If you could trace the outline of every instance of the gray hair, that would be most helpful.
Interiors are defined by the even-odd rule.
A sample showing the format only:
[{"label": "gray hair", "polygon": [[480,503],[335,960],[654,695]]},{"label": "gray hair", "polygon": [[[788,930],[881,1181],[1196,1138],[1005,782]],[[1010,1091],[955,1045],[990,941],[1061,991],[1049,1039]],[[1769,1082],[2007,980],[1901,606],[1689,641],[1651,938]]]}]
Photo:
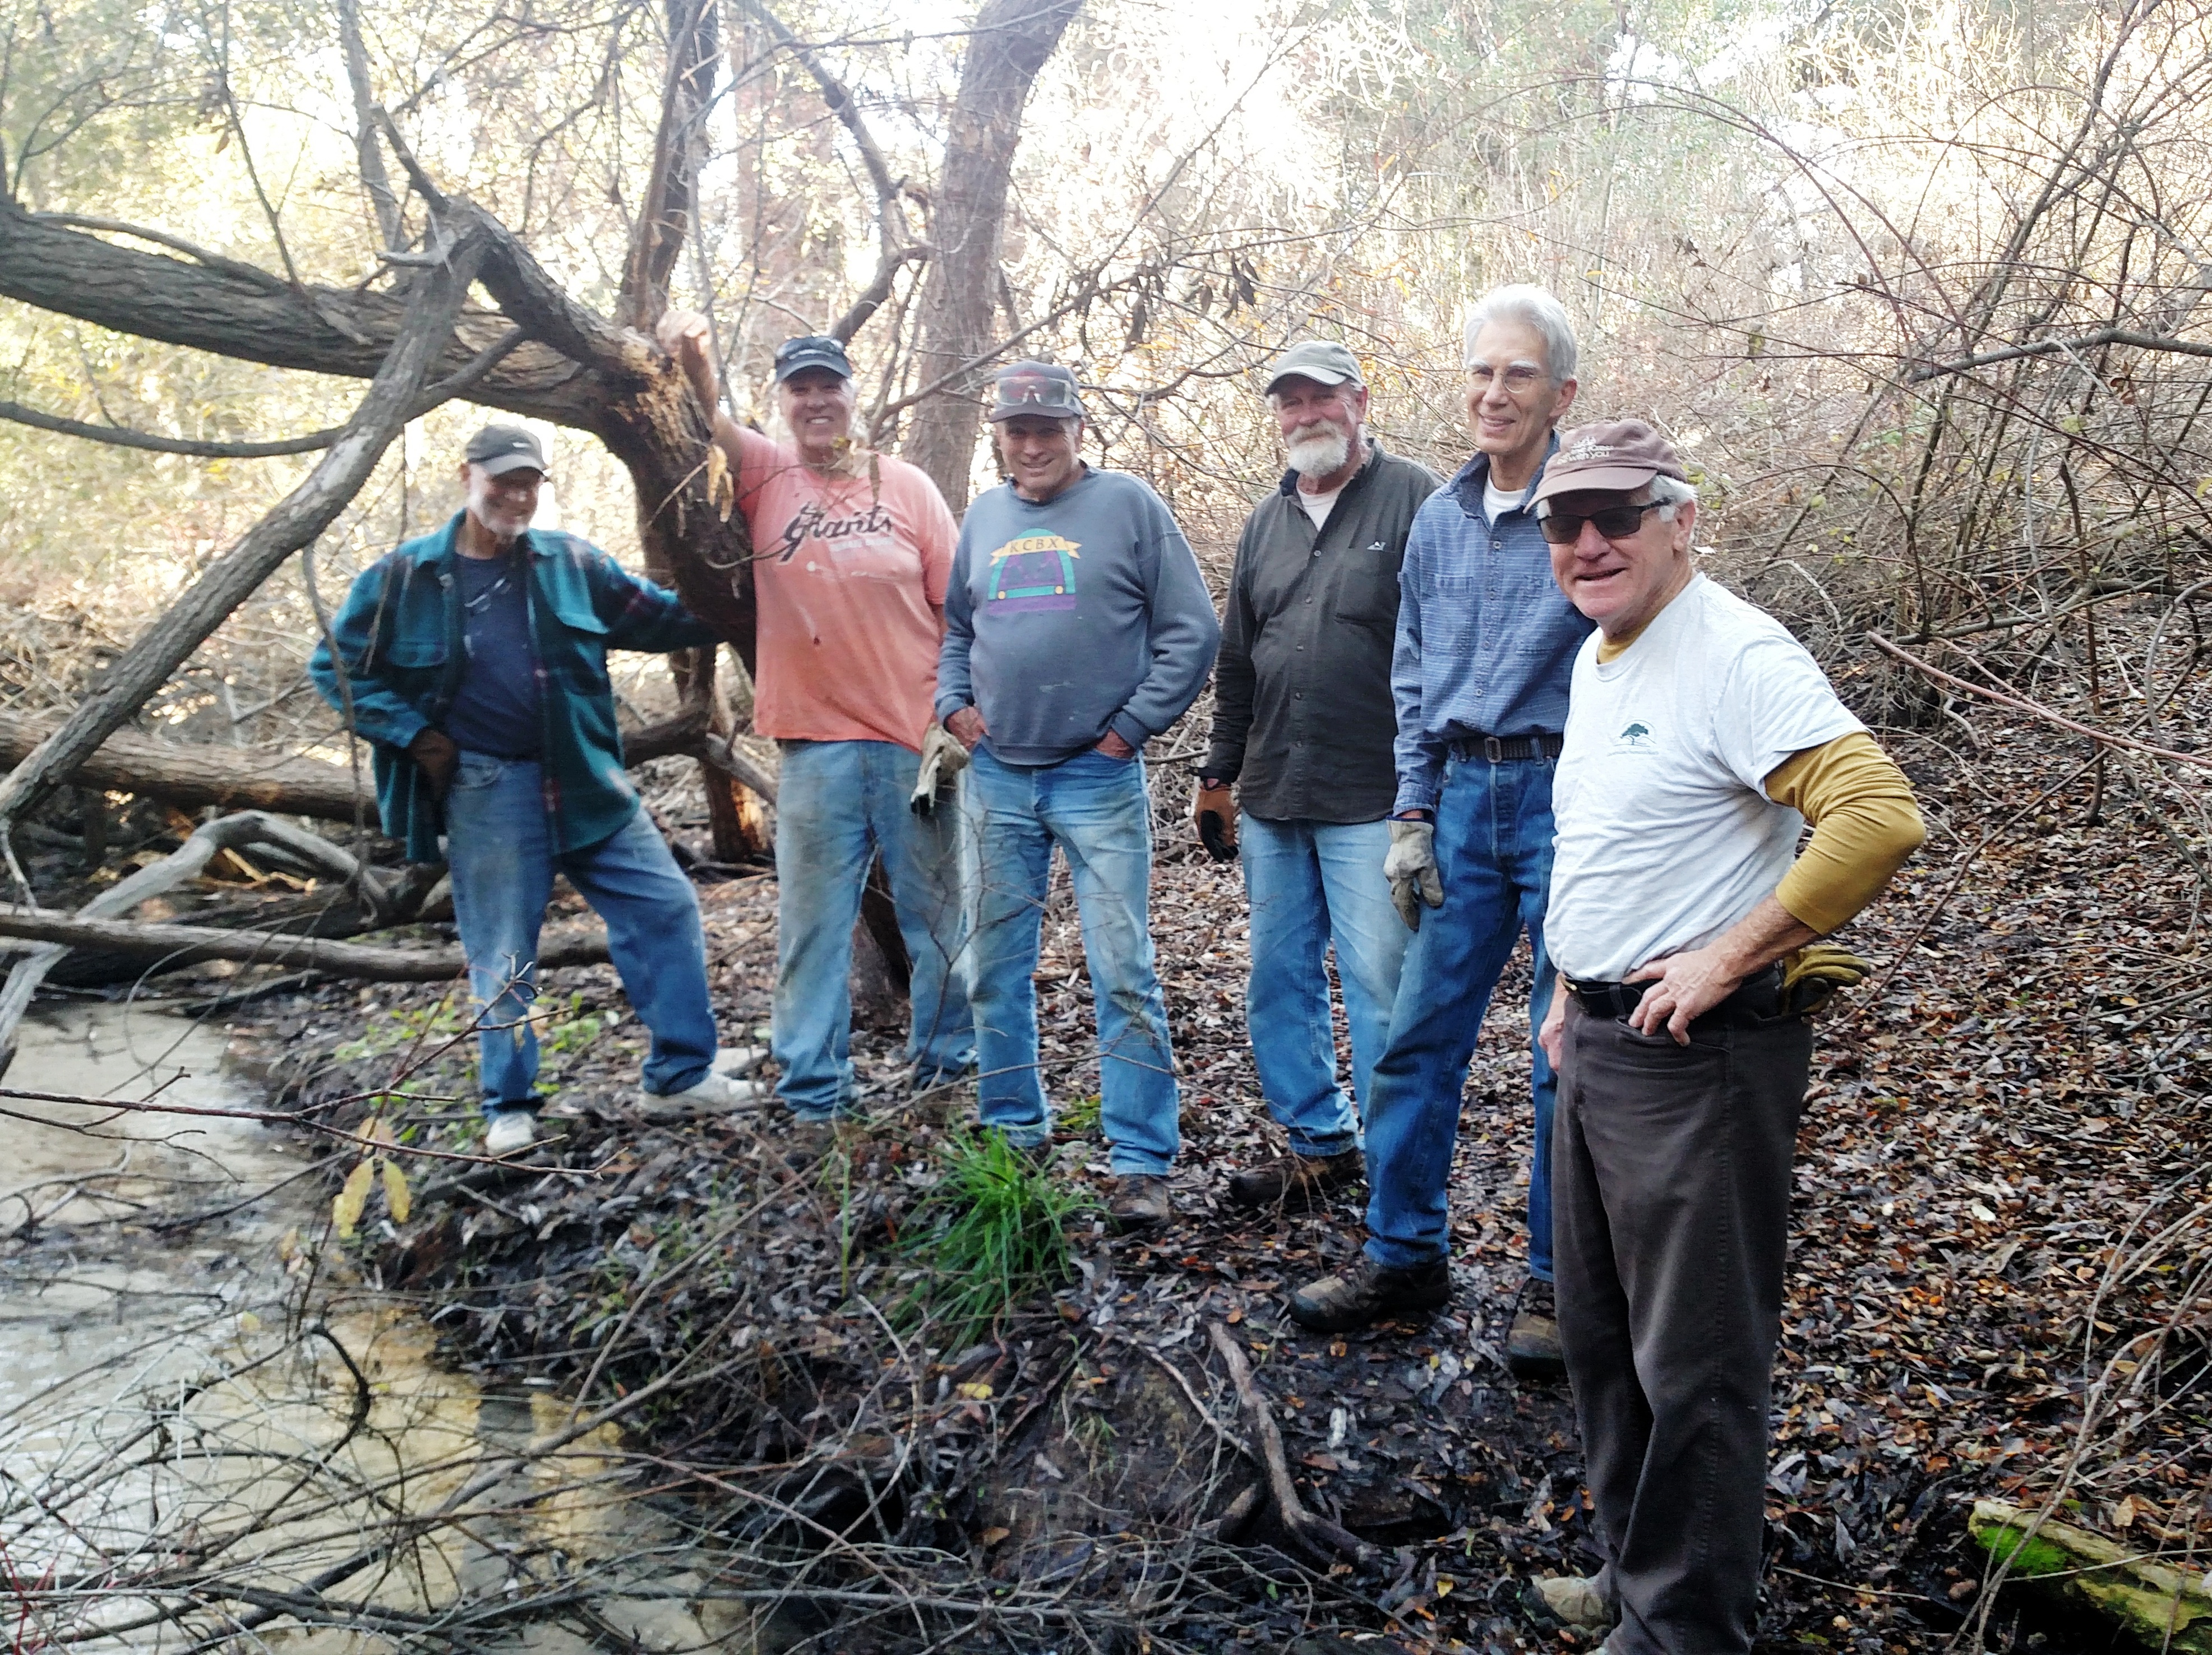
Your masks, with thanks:
[{"label": "gray hair", "polygon": [[1643,492],[1649,501],[1659,502],[1661,520],[1672,523],[1677,519],[1679,505],[1698,502],[1698,490],[1688,482],[1662,475],[1655,475]]},{"label": "gray hair", "polygon": [[1547,367],[1554,383],[1575,378],[1579,351],[1572,326],[1561,303],[1544,288],[1531,284],[1510,284],[1492,289],[1477,302],[1466,324],[1464,367],[1474,367],[1476,338],[1485,326],[1496,320],[1520,321],[1534,330],[1544,341]]}]

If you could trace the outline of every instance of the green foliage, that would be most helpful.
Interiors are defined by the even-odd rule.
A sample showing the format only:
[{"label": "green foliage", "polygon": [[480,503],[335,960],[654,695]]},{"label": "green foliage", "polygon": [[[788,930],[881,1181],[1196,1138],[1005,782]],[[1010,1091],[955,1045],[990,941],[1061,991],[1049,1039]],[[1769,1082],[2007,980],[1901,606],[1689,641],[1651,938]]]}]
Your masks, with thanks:
[{"label": "green foliage", "polygon": [[361,1038],[337,1047],[332,1055],[338,1062],[352,1062],[399,1051],[433,1051],[457,1038],[470,1028],[465,1005],[450,996],[433,1004],[420,1008],[399,1007],[371,1015],[366,1021]]},{"label": "green foliage", "polygon": [[1090,1135],[1097,1131],[1101,1125],[1103,1098],[1095,1094],[1077,1099],[1060,1112],[1057,1123],[1060,1130],[1077,1135]]},{"label": "green foliage", "polygon": [[959,1132],[946,1140],[942,1178],[914,1213],[904,1249],[925,1273],[899,1308],[900,1319],[910,1325],[930,1319],[939,1343],[949,1348],[970,1343],[1022,1300],[1066,1282],[1071,1271],[1066,1223],[1097,1206],[1087,1196],[1066,1187],[997,1132]]}]

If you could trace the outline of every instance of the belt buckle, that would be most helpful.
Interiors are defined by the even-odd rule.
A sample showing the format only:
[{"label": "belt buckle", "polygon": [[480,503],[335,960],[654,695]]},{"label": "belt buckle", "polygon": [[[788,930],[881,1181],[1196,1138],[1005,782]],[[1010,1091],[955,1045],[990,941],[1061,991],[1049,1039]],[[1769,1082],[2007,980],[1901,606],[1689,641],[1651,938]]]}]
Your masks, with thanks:
[{"label": "belt buckle", "polygon": [[1483,750],[1488,761],[1494,765],[1505,761],[1504,742],[1493,735],[1482,737]]}]

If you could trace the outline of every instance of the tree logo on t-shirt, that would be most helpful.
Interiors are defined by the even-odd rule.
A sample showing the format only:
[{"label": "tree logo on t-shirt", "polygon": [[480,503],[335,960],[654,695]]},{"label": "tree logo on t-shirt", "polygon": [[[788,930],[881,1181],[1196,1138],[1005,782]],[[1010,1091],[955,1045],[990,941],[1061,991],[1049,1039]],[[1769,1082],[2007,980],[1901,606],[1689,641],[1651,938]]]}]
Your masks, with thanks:
[{"label": "tree logo on t-shirt", "polygon": [[1623,729],[1617,739],[1617,744],[1635,748],[1642,746],[1650,735],[1650,728],[1639,721],[1632,721]]},{"label": "tree logo on t-shirt", "polygon": [[994,609],[1001,611],[1065,610],[1077,608],[1076,567],[1079,543],[1042,529],[1024,532],[993,551],[986,599]]}]

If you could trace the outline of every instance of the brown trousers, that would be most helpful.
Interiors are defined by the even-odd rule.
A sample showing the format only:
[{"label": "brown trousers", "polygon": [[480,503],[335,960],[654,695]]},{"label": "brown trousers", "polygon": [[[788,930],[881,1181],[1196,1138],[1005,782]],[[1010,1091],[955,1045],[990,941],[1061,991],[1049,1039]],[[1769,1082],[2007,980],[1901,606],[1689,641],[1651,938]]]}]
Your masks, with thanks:
[{"label": "brown trousers", "polygon": [[1689,1046],[1633,1032],[1624,1019],[1590,1015],[1569,1000],[1553,1139],[1554,1245],[1559,1325],[1585,1445],[1589,1483],[1607,1560],[1601,1583],[1620,1618],[1607,1655],[1729,1655],[1750,1650],[1756,1626],[1769,1428],[1770,1371],[1780,1321],[1793,1149],[1808,1076],[1811,1031],[1801,1019],[1765,1023],[1723,1010],[1693,1023]]}]

